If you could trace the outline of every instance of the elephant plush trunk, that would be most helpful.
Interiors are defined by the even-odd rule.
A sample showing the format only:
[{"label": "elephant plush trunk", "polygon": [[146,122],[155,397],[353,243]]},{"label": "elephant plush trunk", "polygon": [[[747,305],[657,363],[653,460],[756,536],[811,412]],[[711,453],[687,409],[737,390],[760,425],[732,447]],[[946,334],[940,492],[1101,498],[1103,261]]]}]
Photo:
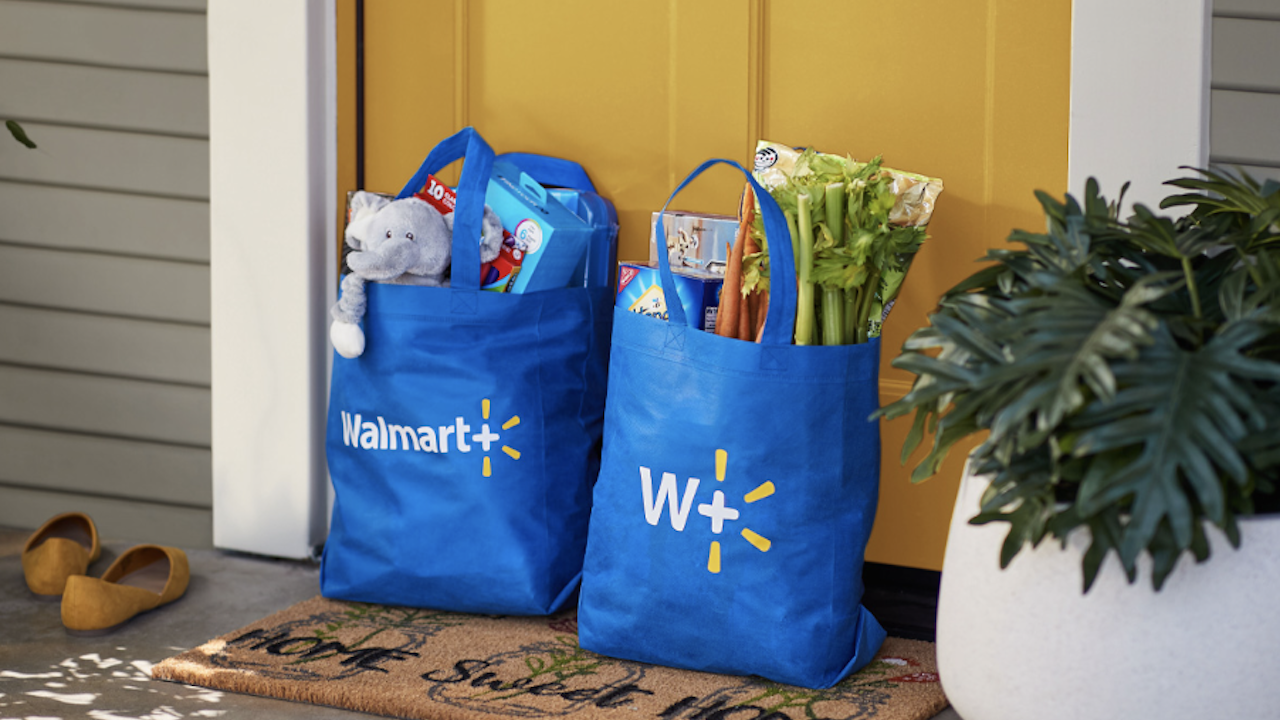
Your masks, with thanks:
[{"label": "elephant plush trunk", "polygon": [[400,238],[394,238],[381,245],[377,254],[359,251],[349,254],[347,261],[351,269],[367,280],[380,281],[392,280],[408,272],[419,274],[417,266],[421,265],[422,247],[411,240]]}]

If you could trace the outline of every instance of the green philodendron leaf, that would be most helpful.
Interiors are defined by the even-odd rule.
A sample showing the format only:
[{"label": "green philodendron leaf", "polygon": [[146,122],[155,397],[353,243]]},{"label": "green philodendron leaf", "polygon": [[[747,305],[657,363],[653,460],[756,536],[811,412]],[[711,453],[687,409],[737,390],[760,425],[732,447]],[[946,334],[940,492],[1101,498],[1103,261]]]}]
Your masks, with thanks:
[{"label": "green philodendron leaf", "polygon": [[1204,207],[1210,212],[1217,212],[1225,209],[1230,211],[1246,213],[1257,213],[1266,207],[1266,193],[1260,193],[1261,187],[1247,172],[1241,171],[1240,177],[1236,179],[1212,170],[1198,170],[1207,179],[1183,178],[1164,183],[1172,186],[1201,191],[1210,195],[1180,195],[1165,200],[1171,205],[1191,204]]},{"label": "green philodendron leaf", "polygon": [[970,355],[981,359],[988,364],[1004,364],[1008,359],[1002,347],[983,332],[983,326],[975,327],[965,322],[960,318],[940,313],[931,317],[931,322],[941,335],[946,337],[956,346],[963,349]]},{"label": "green philodendron leaf", "polygon": [[1134,216],[1129,223],[1131,239],[1148,251],[1167,257],[1178,258],[1185,257],[1178,247],[1179,236],[1174,221],[1169,218],[1156,215],[1144,205],[1139,204],[1134,206]]},{"label": "green philodendron leaf", "polygon": [[1046,220],[1050,225],[1054,222],[1062,222],[1066,214],[1067,205],[1045,192],[1037,190],[1033,192],[1044,211]]},{"label": "green philodendron leaf", "polygon": [[981,504],[982,514],[994,517],[1011,507],[1017,507],[1025,503],[1038,503],[1044,505],[1051,501],[1054,482],[1053,474],[1045,468],[1043,458],[1033,458],[1028,462],[1025,458],[1014,464],[1024,466],[1015,474],[1007,469],[1000,472],[986,492]]},{"label": "green philodendron leaf", "polygon": [[[1118,549],[1123,527],[1120,517],[1120,509],[1113,507],[1095,517],[1090,524],[1094,538],[1100,538],[1098,550],[1101,554],[1100,562],[1104,560],[1108,551],[1114,549],[1118,555]],[[1129,583],[1134,583],[1137,578],[1136,564],[1132,563],[1126,564],[1122,563],[1122,568]],[[1087,592],[1096,579],[1100,564],[1092,573],[1086,576],[1084,591]],[[1091,544],[1090,552],[1094,552],[1094,548]]]},{"label": "green philodendron leaf", "polygon": [[1000,555],[1000,567],[1005,570],[1024,546],[1037,546],[1048,533],[1047,521],[1051,516],[1048,510],[1051,506],[1051,499],[1041,494],[1024,496],[1012,509],[984,511],[970,520],[970,524],[981,525],[996,522],[1009,523],[1009,530],[1002,544]]},{"label": "green philodendron leaf", "polygon": [[1100,478],[1086,479],[1082,503],[1109,503],[1131,498],[1131,519],[1126,526],[1119,548],[1122,559],[1128,567],[1142,550],[1150,548],[1164,522],[1179,552],[1191,549],[1202,517],[1225,526],[1230,511],[1225,499],[1224,482],[1245,482],[1249,474],[1237,444],[1247,436],[1249,424],[1261,411],[1255,396],[1254,380],[1280,382],[1280,365],[1256,361],[1241,354],[1261,332],[1242,325],[1229,327],[1198,351],[1185,351],[1167,334],[1157,335],[1155,344],[1134,362],[1117,369],[1117,378],[1123,387],[1112,403],[1097,402],[1077,419],[1080,424],[1094,427],[1082,433],[1074,452],[1078,457],[1115,451],[1138,452],[1138,457]]},{"label": "green philodendron leaf", "polygon": [[936,358],[921,354],[900,355],[893,362],[893,366],[923,376],[929,376],[961,383],[966,386],[972,386],[976,377],[971,370],[958,363],[952,362],[942,358]]},{"label": "green philodendron leaf", "polygon": [[1009,270],[1001,265],[995,264],[979,270],[945,292],[942,297],[944,300],[958,295],[962,295],[974,290],[987,290],[1000,286],[1002,276],[1010,274]]},{"label": "green philodendron leaf", "polygon": [[1016,396],[1002,401],[1004,406],[995,416],[992,423],[992,436],[998,439],[1009,433],[1044,432],[1057,427],[1065,417],[1082,409],[1090,398],[1082,391],[1087,388],[1094,396],[1109,400],[1115,395],[1116,382],[1109,365],[1113,359],[1136,359],[1141,348],[1149,343],[1157,320],[1142,307],[1164,292],[1153,283],[1140,282],[1126,293],[1119,307],[1112,308],[1090,293],[1069,282],[1061,282],[1054,291],[1025,301],[1016,319],[1006,326],[1012,329],[1007,349],[1013,359],[999,370],[1010,377],[1039,377],[1037,384]]},{"label": "green philodendron leaf", "polygon": [[28,148],[33,149],[37,148],[37,144],[31,140],[19,123],[12,120],[7,120],[5,124],[7,128],[15,140]]},{"label": "green philodendron leaf", "polygon": [[936,474],[951,447],[961,440],[979,430],[976,424],[971,421],[946,425],[940,421],[934,434],[934,444],[929,453],[912,474],[912,482],[920,482]]},{"label": "green philodendron leaf", "polygon": [[900,457],[900,462],[905,465],[913,452],[918,448],[924,437],[925,427],[929,417],[929,409],[922,406],[916,410],[912,425],[904,442]]},{"label": "green philodendron leaf", "polygon": [[1152,584],[1157,591],[1162,589],[1165,581],[1174,568],[1183,549],[1173,533],[1169,531],[1167,523],[1161,523],[1147,549],[1152,559]]}]

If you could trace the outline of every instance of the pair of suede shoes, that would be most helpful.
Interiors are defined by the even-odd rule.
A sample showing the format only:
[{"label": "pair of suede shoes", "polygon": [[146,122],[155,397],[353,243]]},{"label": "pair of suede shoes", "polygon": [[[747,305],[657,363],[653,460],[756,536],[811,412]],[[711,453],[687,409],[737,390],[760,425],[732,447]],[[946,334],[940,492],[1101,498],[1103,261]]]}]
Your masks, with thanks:
[{"label": "pair of suede shoes", "polygon": [[72,512],[54,516],[32,534],[24,546],[21,559],[26,581],[31,591],[45,600],[61,600],[61,616],[64,626],[73,633],[97,633],[111,630],[139,614],[176,600],[184,594],[190,578],[187,556],[181,549],[157,545],[138,545],[123,552],[98,579],[86,575],[89,564],[98,559],[101,551],[97,529],[91,518],[82,513]]}]

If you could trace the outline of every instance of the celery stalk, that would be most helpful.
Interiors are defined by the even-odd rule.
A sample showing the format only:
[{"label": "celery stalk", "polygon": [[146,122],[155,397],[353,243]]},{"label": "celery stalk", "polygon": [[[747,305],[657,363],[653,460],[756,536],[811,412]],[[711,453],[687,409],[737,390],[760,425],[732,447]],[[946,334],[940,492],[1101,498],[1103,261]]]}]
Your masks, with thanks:
[{"label": "celery stalk", "polygon": [[841,289],[823,287],[821,296],[822,312],[822,345],[837,345],[844,344],[844,322],[843,318],[845,302],[844,293]]},{"label": "celery stalk", "polygon": [[[824,285],[822,295],[822,340],[824,345],[839,345],[849,342],[849,338],[845,336],[845,327],[844,312],[845,308],[844,293],[839,287]],[[834,182],[825,185],[825,200],[824,204],[826,224],[836,248],[844,244],[844,228],[845,184],[841,182]]]},{"label": "celery stalk", "polygon": [[832,235],[836,246],[844,244],[844,226],[845,184],[841,182],[836,182],[825,185],[825,200],[824,207],[827,226]]},{"label": "celery stalk", "polygon": [[878,268],[874,268],[863,286],[857,312],[856,343],[863,343],[868,342],[873,308],[876,304],[876,296],[880,283],[880,272]]},{"label": "celery stalk", "polygon": [[795,326],[795,345],[811,345],[815,323],[815,307],[814,286],[811,279],[813,256],[813,246],[812,223],[809,196],[802,192],[798,197],[797,218],[787,216],[796,252],[797,282],[797,314]]},{"label": "celery stalk", "polygon": [[844,303],[843,316],[843,326],[842,330],[845,344],[852,344],[857,342],[857,329],[858,311],[860,296],[860,288],[854,287],[843,290]]}]

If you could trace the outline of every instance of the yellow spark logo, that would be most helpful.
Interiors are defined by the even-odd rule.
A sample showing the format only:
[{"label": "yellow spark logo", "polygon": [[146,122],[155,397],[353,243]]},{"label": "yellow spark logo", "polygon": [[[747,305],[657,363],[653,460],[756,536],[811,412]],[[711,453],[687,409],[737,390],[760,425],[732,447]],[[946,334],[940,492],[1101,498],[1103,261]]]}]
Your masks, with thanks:
[{"label": "yellow spark logo", "polygon": [[[488,452],[492,441],[497,440],[499,436],[490,432],[488,422],[491,410],[491,400],[485,397],[482,401],[482,419],[486,422],[482,424],[481,432],[472,438],[481,443],[485,454],[483,458],[482,475],[487,478],[492,476],[492,463]],[[518,415],[513,415],[500,426],[503,431],[508,430],[520,424],[520,419]],[[519,451],[504,444],[500,449],[514,460],[518,460],[521,455]]]},{"label": "yellow spark logo", "polygon": [[[718,534],[722,531],[724,520],[738,520],[739,512],[735,509],[724,504],[724,493],[720,490],[716,490],[713,496],[713,502],[709,504],[699,504],[698,509],[699,513],[711,519],[712,532]],[[767,481],[745,494],[743,501],[748,504],[754,503],[775,494],[775,487],[771,481]],[[771,540],[745,527],[741,531],[742,537],[760,552],[767,552],[771,546]],[[721,570],[721,544],[717,541],[711,541],[707,567],[709,573],[718,574]],[[717,481],[724,482],[728,464],[728,452],[718,448],[715,452],[715,472]]]}]

